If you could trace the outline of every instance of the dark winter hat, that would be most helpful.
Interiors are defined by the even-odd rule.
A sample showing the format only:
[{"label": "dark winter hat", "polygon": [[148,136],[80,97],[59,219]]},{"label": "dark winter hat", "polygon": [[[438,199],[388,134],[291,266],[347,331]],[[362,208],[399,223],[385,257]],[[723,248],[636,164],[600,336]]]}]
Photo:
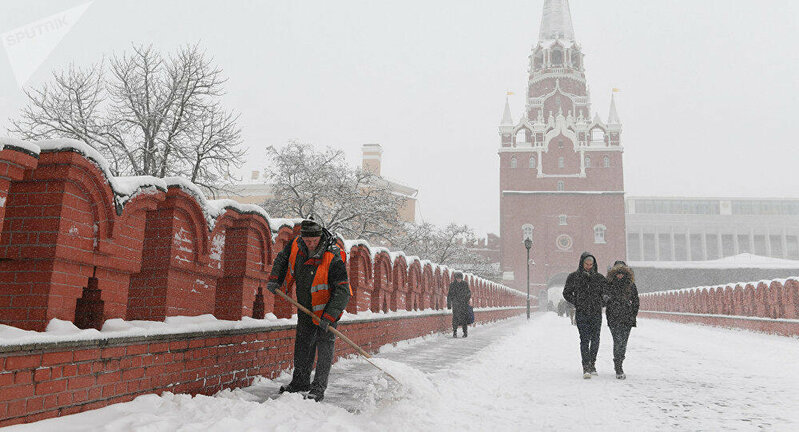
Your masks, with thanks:
[{"label": "dark winter hat", "polygon": [[456,279],[463,279],[463,274],[460,272],[455,272],[453,276]]},{"label": "dark winter hat", "polygon": [[303,220],[301,224],[301,235],[304,237],[317,237],[321,236],[322,232],[322,227],[316,222],[312,220]]},{"label": "dark winter hat", "polygon": [[614,262],[614,266],[618,265],[622,265],[626,266],[626,262],[625,262],[621,260],[618,260]]}]

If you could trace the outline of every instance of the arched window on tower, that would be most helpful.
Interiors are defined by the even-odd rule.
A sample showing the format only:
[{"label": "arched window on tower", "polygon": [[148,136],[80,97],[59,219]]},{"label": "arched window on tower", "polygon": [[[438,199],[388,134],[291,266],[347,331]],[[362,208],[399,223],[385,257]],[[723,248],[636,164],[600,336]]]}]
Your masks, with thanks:
[{"label": "arched window on tower", "polygon": [[591,160],[590,156],[585,156],[585,167],[587,168],[591,168]]},{"label": "arched window on tower", "polygon": [[608,156],[604,156],[603,160],[603,164],[605,168],[609,168],[610,166],[610,160]]},{"label": "arched window on tower", "polygon": [[537,168],[536,163],[536,158],[535,156],[531,156],[529,160],[529,167],[530,169],[534,169]]},{"label": "arched window on tower", "polygon": [[580,55],[580,51],[572,51],[571,55],[571,59],[572,67],[576,69],[580,69],[581,67],[580,63],[581,63]]},{"label": "arched window on tower", "polygon": [[562,49],[559,47],[557,47],[552,50],[550,54],[551,64],[554,66],[562,66],[564,61],[564,55]]},{"label": "arched window on tower", "polygon": [[564,168],[565,164],[565,162],[564,157],[559,157],[558,160],[558,168]]},{"label": "arched window on tower", "polygon": [[514,157],[512,157],[510,163],[510,167],[512,168],[516,168],[517,166],[517,159]]},{"label": "arched window on tower", "polygon": [[596,127],[590,131],[591,145],[605,145],[605,132],[600,127]]},{"label": "arched window on tower", "polygon": [[595,244],[602,244],[606,243],[605,237],[606,231],[606,227],[603,225],[599,224],[595,226],[594,227]]},{"label": "arched window on tower", "polygon": [[565,186],[563,181],[558,181],[557,184],[557,191],[564,191]]},{"label": "arched window on tower", "polygon": [[516,136],[516,144],[517,146],[526,145],[530,142],[529,135],[527,129],[523,128],[522,128],[517,131]]},{"label": "arched window on tower", "polygon": [[535,53],[533,61],[533,66],[535,70],[540,70],[543,66],[543,52],[539,50],[539,51]]}]

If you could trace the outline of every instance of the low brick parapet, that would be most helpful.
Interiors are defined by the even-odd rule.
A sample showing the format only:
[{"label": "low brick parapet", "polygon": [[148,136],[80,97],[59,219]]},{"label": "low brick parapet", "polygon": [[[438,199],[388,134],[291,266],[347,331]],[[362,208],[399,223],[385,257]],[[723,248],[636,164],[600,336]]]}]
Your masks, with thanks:
[{"label": "low brick parapet", "polygon": [[[270,327],[182,333],[0,346],[0,427],[71,414],[131,400],[139,395],[165,392],[199,394],[213,394],[223,389],[248,386],[257,375],[272,378],[293,366],[294,325],[275,325]],[[416,315],[349,319],[340,323],[339,330],[368,351],[376,352],[381,346],[451,329],[451,313],[446,310]],[[525,314],[525,307],[476,309],[475,314],[476,322],[483,323]],[[338,340],[336,352],[337,358],[354,354],[354,349]]]}]

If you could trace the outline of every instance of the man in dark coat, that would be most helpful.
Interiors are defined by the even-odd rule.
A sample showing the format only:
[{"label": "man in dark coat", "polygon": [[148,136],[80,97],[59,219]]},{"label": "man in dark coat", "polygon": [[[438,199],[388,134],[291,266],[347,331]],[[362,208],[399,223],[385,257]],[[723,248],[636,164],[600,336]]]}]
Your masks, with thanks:
[{"label": "man in dark coat", "polygon": [[626,379],[622,365],[625,358],[626,348],[631,329],[636,326],[636,319],[640,302],[638,293],[634,278],[634,272],[628,267],[624,261],[616,261],[607,276],[608,286],[605,299],[607,322],[614,340],[614,362],[617,379]]},{"label": "man in dark coat", "polygon": [[471,292],[467,282],[463,280],[463,275],[459,272],[455,272],[454,277],[455,280],[450,284],[447,296],[447,308],[453,311],[452,315],[453,337],[457,337],[457,328],[462,326],[464,338],[468,336],[468,322],[469,314],[468,307],[471,296]]},{"label": "man in dark coat", "polygon": [[602,320],[602,296],[606,289],[606,280],[597,270],[596,258],[588,252],[584,252],[580,258],[578,269],[567,277],[563,292],[563,297],[576,308],[576,323],[580,337],[580,345],[583,368],[584,378],[590,378],[592,374],[596,375],[595,363],[599,345]]},{"label": "man in dark coat", "polygon": [[[331,235],[315,222],[310,219],[301,223],[301,236],[289,242],[275,258],[267,288],[273,295],[283,283],[293,264],[297,301],[303,306],[315,312],[321,311],[321,316],[316,321],[304,313],[298,313],[294,351],[294,371],[291,383],[280,388],[280,392],[308,392],[306,396],[320,402],[324,396],[333,359],[335,335],[327,330],[329,326],[335,327],[351,296],[346,267]],[[312,288],[316,290],[327,289],[330,295],[325,304],[312,304]],[[323,270],[326,252],[332,253],[332,259],[326,269],[328,275],[326,281],[317,281],[316,273]],[[297,246],[295,263],[289,263],[295,241]],[[316,357],[316,372],[312,384],[309,377]]]}]

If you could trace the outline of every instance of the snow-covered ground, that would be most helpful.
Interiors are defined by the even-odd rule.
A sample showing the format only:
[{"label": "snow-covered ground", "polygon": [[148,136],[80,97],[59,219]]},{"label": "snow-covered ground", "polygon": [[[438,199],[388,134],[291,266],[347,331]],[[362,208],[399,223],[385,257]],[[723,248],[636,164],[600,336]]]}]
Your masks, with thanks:
[{"label": "snow-covered ground", "polygon": [[603,328],[598,364],[599,376],[587,381],[581,378],[577,331],[567,320],[549,313],[536,315],[529,323],[522,317],[472,328],[468,339],[439,334],[385,348],[374,360],[404,383],[398,386],[361,359],[345,359],[334,365],[326,400],[317,404],[293,395],[276,396],[277,386],[290,378],[286,373],[275,381],[262,379],[249,388],[222,392],[213,397],[166,394],[142,396],[131,402],[71,416],[6,428],[10,431],[205,431],[311,431],[323,428],[339,431],[505,431],[528,430],[576,431],[657,430],[698,431],[799,430],[799,340],[750,332],[642,319],[632,333],[625,367],[629,379],[617,381],[612,373],[612,343],[607,327]]}]

